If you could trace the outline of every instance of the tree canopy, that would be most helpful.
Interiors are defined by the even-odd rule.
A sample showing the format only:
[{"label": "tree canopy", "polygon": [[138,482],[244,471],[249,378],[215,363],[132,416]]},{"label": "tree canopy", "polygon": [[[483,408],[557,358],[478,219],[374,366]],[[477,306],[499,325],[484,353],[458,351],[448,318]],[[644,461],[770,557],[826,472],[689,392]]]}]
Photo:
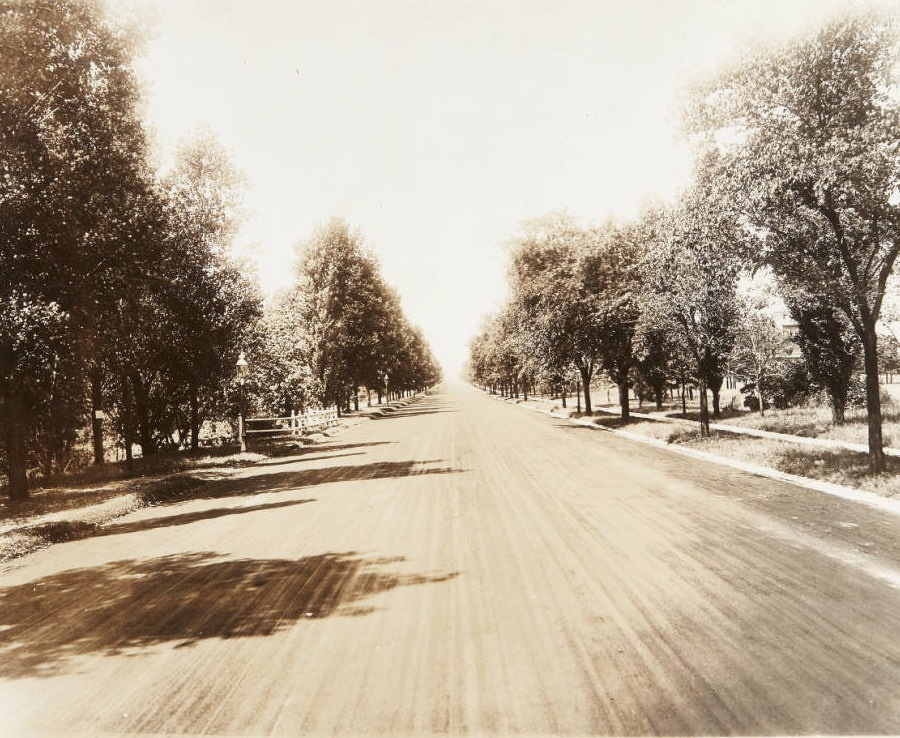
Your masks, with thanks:
[{"label": "tree canopy", "polygon": [[897,95],[898,46],[897,23],[895,18],[869,13],[848,16],[783,49],[762,53],[717,79],[701,91],[693,120],[694,130],[723,144],[718,176],[731,195],[735,216],[747,228],[746,251],[752,263],[769,265],[780,280],[828,300],[842,312],[862,342],[867,382],[870,467],[875,473],[884,469],[877,359],[877,325],[888,280],[900,250],[900,102]]}]

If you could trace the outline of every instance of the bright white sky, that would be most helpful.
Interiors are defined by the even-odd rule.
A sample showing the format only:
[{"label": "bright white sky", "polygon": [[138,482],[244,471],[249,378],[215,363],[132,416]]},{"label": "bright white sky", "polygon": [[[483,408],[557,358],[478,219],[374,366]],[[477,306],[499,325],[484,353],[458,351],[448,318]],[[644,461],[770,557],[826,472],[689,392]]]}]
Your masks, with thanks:
[{"label": "bright white sky", "polygon": [[148,83],[147,111],[163,162],[181,138],[206,123],[229,150],[246,176],[247,221],[238,238],[238,251],[255,261],[262,287],[268,295],[291,282],[295,257],[294,245],[335,214],[361,230],[381,261],[386,280],[400,290],[406,312],[424,331],[448,375],[458,372],[482,316],[500,305],[505,293],[505,242],[523,221],[563,208],[589,221],[634,214],[648,199],[670,197],[687,174],[686,156],[678,141],[678,96],[692,80],[714,70],[755,38],[777,38],[801,31],[855,0],[253,0],[109,0],[111,6],[149,7],[156,17],[155,33],[140,64]]}]

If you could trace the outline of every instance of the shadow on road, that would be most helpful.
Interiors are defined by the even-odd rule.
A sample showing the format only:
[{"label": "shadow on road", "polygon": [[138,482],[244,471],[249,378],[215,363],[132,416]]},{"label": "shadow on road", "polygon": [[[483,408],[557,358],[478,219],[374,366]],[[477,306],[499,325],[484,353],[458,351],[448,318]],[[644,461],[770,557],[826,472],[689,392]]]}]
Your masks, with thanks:
[{"label": "shadow on road", "polygon": [[375,419],[383,420],[388,418],[407,417],[425,415],[448,412],[458,412],[457,408],[451,403],[435,398],[427,398],[413,403],[407,406],[394,408],[390,407],[381,408],[381,415],[375,416]]},{"label": "shadow on road", "polygon": [[300,462],[329,460],[335,458],[366,455],[362,450],[357,452],[337,453],[329,455],[312,456],[302,455],[296,455],[286,458],[280,458],[273,460],[269,460],[257,463],[255,467],[268,468],[278,466],[283,466]]},{"label": "shadow on road", "polygon": [[209,481],[196,488],[183,489],[176,486],[171,491],[164,489],[148,498],[149,503],[160,503],[193,499],[214,499],[255,494],[263,492],[279,492],[332,483],[388,478],[397,478],[418,475],[458,473],[463,470],[444,466],[429,466],[440,463],[444,460],[431,460],[411,461],[377,462],[365,464],[338,466],[257,474],[222,480]]},{"label": "shadow on road", "polygon": [[315,498],[296,500],[288,500],[235,507],[217,508],[154,518],[123,523],[115,523],[96,528],[86,535],[117,535],[133,533],[154,529],[183,525],[234,515],[278,509],[314,502]]},{"label": "shadow on road", "polygon": [[597,429],[593,426],[589,426],[562,421],[563,422],[552,422],[552,427],[563,430],[574,431],[593,431]]},{"label": "shadow on road", "polygon": [[75,569],[0,591],[0,678],[49,677],[68,670],[73,658],[87,654],[128,655],[163,644],[185,647],[202,640],[269,636],[302,620],[341,616],[361,616],[375,612],[375,607],[359,604],[367,598],[400,587],[446,582],[459,573],[402,574],[387,567],[405,561],[401,558],[364,558],[355,552],[321,554],[296,560],[224,560],[212,552],[168,556],[150,560],[125,560],[90,569]]},{"label": "shadow on road", "polygon": [[396,441],[375,441],[373,442],[340,444],[322,443],[304,449],[293,454],[302,458],[305,454],[318,453],[329,453],[335,451],[342,451],[396,444]]},{"label": "shadow on road", "polygon": [[398,410],[392,413],[388,413],[380,417],[375,418],[381,420],[388,418],[406,417],[427,415],[451,412],[456,412],[456,410],[451,408],[437,408],[426,409],[406,410]]},{"label": "shadow on road", "polygon": [[38,536],[49,543],[72,541],[97,536],[126,534],[172,526],[184,525],[225,516],[255,512],[297,505],[315,501],[310,499],[294,499],[216,508],[186,513],[171,513],[165,505],[193,500],[214,500],[293,491],[333,483],[437,474],[462,473],[463,469],[428,465],[439,464],[444,460],[387,462],[331,467],[294,471],[280,471],[224,480],[209,480],[187,476],[173,478],[171,484],[159,486],[141,496],[149,506],[159,506],[159,514],[155,517],[130,522],[101,525],[94,523],[59,521],[23,528],[24,532]]}]

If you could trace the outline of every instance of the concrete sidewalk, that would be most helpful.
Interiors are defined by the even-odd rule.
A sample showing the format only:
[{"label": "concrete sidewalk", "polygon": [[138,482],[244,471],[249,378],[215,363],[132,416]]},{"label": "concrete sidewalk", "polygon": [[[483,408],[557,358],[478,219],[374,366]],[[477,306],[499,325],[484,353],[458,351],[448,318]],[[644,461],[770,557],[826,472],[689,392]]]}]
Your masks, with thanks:
[{"label": "concrete sidewalk", "polygon": [[[710,428],[716,430],[724,432],[818,447],[839,450],[847,450],[860,453],[869,453],[867,444],[789,434],[737,426],[721,423],[710,423]],[[671,417],[648,413],[636,412],[632,410],[629,415],[633,419],[640,419],[690,427],[697,427],[700,422],[691,419]],[[595,407],[594,411],[618,417],[621,411],[618,407]],[[891,456],[900,457],[900,448],[884,447],[884,454]],[[554,403],[558,401],[540,397],[529,397],[528,402]]]},{"label": "concrete sidewalk", "polygon": [[[589,417],[573,418],[569,415],[546,408],[538,407],[535,403],[549,404],[554,401],[531,397],[527,401],[496,397],[505,400],[583,426],[615,434],[621,437],[684,456],[743,471],[757,476],[790,483],[846,500],[854,502],[900,517],[900,500],[865,490],[789,473],[770,467],[752,463],[725,455],[691,448],[621,429],[598,425]],[[847,443],[826,439],[816,444],[816,439],[753,429],[737,428],[720,424],[711,424],[711,428],[715,428],[740,435],[755,436],[772,440],[791,442],[803,445],[837,448],[866,453],[868,448],[863,444]],[[673,425],[697,425],[698,421],[679,418],[663,418],[643,413],[631,412],[631,418],[656,421]],[[597,409],[607,414],[618,416],[619,412],[612,408]],[[900,455],[900,450],[893,448],[884,451],[893,456]]]}]

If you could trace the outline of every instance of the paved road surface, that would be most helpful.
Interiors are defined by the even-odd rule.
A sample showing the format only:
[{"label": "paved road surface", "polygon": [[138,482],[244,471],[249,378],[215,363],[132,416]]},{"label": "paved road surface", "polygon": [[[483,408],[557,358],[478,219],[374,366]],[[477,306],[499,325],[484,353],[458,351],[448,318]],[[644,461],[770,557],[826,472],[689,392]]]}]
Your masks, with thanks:
[{"label": "paved road surface", "polygon": [[900,520],[817,493],[710,466],[576,426],[460,388],[349,430],[326,445],[243,472],[240,479],[206,485],[201,499],[133,513],[92,538],[60,545],[26,558],[0,575],[0,730],[5,735],[206,734],[229,735],[366,734],[675,734],[900,733]]}]

